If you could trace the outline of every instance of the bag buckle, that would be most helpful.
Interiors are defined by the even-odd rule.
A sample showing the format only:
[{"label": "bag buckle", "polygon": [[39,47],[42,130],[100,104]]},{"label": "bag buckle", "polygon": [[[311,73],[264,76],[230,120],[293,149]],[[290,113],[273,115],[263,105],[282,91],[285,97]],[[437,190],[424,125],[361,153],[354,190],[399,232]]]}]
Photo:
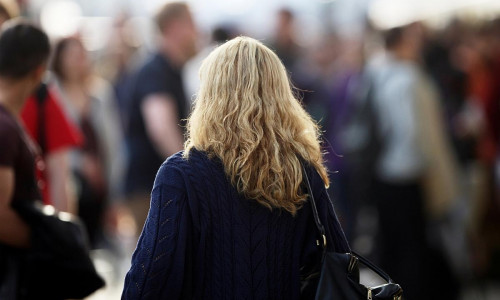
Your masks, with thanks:
[{"label": "bag buckle", "polygon": [[[326,237],[323,233],[322,235],[322,245],[324,249],[326,249],[327,239],[326,241]],[[316,240],[317,247],[318,246],[320,246],[320,240]]]}]

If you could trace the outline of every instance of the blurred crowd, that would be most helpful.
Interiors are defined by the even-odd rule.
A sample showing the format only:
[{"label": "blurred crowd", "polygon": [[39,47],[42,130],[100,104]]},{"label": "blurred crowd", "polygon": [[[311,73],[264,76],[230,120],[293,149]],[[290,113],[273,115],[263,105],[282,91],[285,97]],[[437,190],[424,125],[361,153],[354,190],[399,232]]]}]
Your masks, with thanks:
[{"label": "blurred crowd", "polygon": [[[324,96],[312,95],[304,98],[312,113],[318,112],[325,131],[327,149],[334,186],[330,189],[353,247],[373,254],[393,277],[401,281],[408,296],[417,299],[457,299],[465,296],[460,292],[473,282],[482,292],[469,297],[486,298],[485,286],[498,284],[500,267],[498,263],[500,240],[498,232],[500,211],[499,184],[499,116],[500,110],[499,57],[500,19],[471,22],[454,19],[443,28],[430,28],[419,22],[381,31],[375,30],[368,23],[362,39],[357,42],[337,40],[338,52],[330,51],[329,62],[316,61],[318,68],[328,66],[327,76],[318,72],[313,91],[324,91]],[[299,70],[297,76],[305,74]]]},{"label": "blurred crowd", "polygon": [[[321,126],[324,133],[324,147],[332,182],[329,190],[352,248],[371,257],[404,288],[408,299],[487,299],[490,288],[498,286],[500,279],[500,102],[500,20],[453,20],[441,28],[429,27],[422,21],[382,30],[377,29],[367,19],[363,33],[352,36],[341,35],[333,28],[325,28],[323,36],[307,46],[297,40],[297,12],[284,8],[276,12],[276,26],[272,34],[264,40],[282,59],[307,109]],[[183,148],[184,121],[187,117],[198,86],[197,70],[204,56],[219,43],[246,33],[233,26],[219,26],[209,33],[198,30],[187,5],[174,3],[160,10],[152,20],[157,28],[157,43],[154,49],[134,42],[131,36],[137,35],[126,14],[118,15],[112,25],[112,35],[105,48],[97,52],[87,50],[79,33],[55,40],[46,80],[27,102],[22,114],[26,130],[41,147],[45,163],[38,168],[39,187],[43,190],[44,201],[62,210],[78,214],[86,224],[94,249],[107,249],[129,260],[130,250],[122,250],[123,242],[133,248],[149,209],[149,196],[157,169],[166,158]],[[1,0],[0,21],[28,13],[11,1]]]},{"label": "blurred crowd", "polygon": [[292,15],[290,11],[280,11],[276,40],[270,42],[287,66],[308,110],[323,127],[326,156],[333,183],[329,190],[353,249],[372,255],[388,273],[403,285],[408,299],[492,299],[499,296],[485,291],[498,284],[500,239],[498,232],[500,216],[499,180],[500,46],[500,19],[466,21],[455,18],[442,28],[431,28],[422,21],[382,30],[375,28],[368,20],[363,35],[346,37],[332,30],[313,46],[303,50],[293,42]]}]

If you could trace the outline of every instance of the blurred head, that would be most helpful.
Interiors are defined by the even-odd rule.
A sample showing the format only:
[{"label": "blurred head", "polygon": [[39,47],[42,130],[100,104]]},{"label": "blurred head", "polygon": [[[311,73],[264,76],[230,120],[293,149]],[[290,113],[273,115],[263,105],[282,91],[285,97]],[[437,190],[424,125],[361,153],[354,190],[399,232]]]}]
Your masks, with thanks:
[{"label": "blurred head", "polygon": [[0,37],[0,77],[7,80],[20,81],[25,80],[29,85],[30,90],[35,88],[40,82],[45,70],[46,64],[50,51],[50,46],[48,37],[42,30],[27,21],[21,20],[12,20],[6,22],[2,27],[2,31]]},{"label": "blurred head", "polygon": [[420,54],[422,48],[423,42],[423,29],[420,23],[413,23],[411,24],[394,28],[388,30],[384,33],[385,47],[387,50],[395,53],[405,59],[416,59]]},{"label": "blurred head", "polygon": [[229,28],[224,27],[220,26],[222,27],[217,27],[213,29],[212,34],[212,41],[216,43],[216,44],[220,44],[225,42],[232,38],[234,36]]},{"label": "blurred head", "polygon": [[75,37],[69,37],[59,40],[55,45],[52,63],[52,70],[59,80],[63,81],[84,80],[89,75],[90,67],[87,55],[87,52],[82,43],[81,40]]},{"label": "blurred head", "polygon": [[385,47],[386,49],[390,50],[395,48],[401,44],[403,39],[404,29],[403,27],[395,27],[397,28],[392,28],[388,30],[384,33],[384,37]]},{"label": "blurred head", "polygon": [[181,49],[187,60],[197,54],[197,47],[196,45],[198,37],[197,31],[188,5],[184,2],[168,2],[161,7],[158,11],[155,18],[157,26],[161,34],[162,38],[166,40],[166,42],[174,44]]},{"label": "blurred head", "polygon": [[278,43],[282,42],[285,43],[289,42],[290,39],[293,39],[294,33],[294,23],[295,19],[292,11],[286,8],[283,8],[278,11],[277,16],[277,27],[276,38]]},{"label": "blurred head", "polygon": [[204,61],[200,69],[200,89],[196,99],[194,110],[188,122],[188,139],[186,143],[186,157],[192,148],[205,151],[220,158],[225,168],[226,173],[240,193],[270,208],[282,208],[294,214],[306,198],[300,187],[302,181],[301,158],[313,165],[321,175],[326,185],[329,183],[326,170],[322,163],[318,128],[294,96],[285,68],[275,53],[258,41],[247,37],[238,37],[216,48]]},{"label": "blurred head", "polygon": [[289,27],[293,25],[294,19],[294,15],[293,15],[292,11],[286,8],[283,8],[278,11],[278,27]]}]

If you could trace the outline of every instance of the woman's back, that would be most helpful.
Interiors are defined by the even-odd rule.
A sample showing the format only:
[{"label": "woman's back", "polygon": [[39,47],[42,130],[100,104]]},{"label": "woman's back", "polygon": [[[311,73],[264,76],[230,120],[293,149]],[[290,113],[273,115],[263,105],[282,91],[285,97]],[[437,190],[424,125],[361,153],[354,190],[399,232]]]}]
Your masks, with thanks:
[{"label": "woman's back", "polygon": [[[127,276],[124,299],[172,299],[183,298],[206,299],[299,299],[301,267],[314,266],[321,253],[321,248],[316,245],[317,231],[308,202],[298,211],[295,217],[283,210],[275,209],[271,210],[238,194],[227,178],[220,160],[208,158],[204,152],[192,149],[187,161],[180,152],[167,160],[159,170],[153,189],[150,214],[134,257],[131,270]],[[308,169],[321,218],[327,228],[327,240],[338,241],[337,251],[348,251],[344,240],[334,229],[335,218],[321,179],[313,169]]]},{"label": "woman's back", "polygon": [[176,154],[164,163],[157,174],[151,198],[151,208],[126,280],[123,299],[298,299],[300,295],[300,277],[317,264],[322,252],[316,241],[318,234],[306,193],[312,192],[304,189],[302,164],[306,164],[321,221],[325,228],[330,250],[344,252],[349,250],[325,189],[329,182],[327,171],[323,164],[318,127],[293,95],[286,70],[274,52],[258,41],[247,37],[238,37],[216,48],[205,60],[200,69],[201,86],[195,102],[195,107],[188,121],[185,152]]}]

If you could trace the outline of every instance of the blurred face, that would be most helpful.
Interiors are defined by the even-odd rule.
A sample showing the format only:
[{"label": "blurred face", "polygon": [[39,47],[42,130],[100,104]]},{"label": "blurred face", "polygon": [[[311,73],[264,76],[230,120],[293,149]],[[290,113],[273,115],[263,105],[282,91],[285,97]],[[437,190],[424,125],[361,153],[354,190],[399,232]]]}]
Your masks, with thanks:
[{"label": "blurred face", "polygon": [[280,12],[278,15],[278,29],[279,33],[284,34],[288,34],[292,32],[293,30],[293,17],[290,13],[284,12]]},{"label": "blurred face", "polygon": [[454,48],[452,54],[452,60],[461,70],[468,71],[472,68],[479,65],[483,61],[484,57],[483,53],[485,45],[482,43],[480,38],[476,35],[471,35],[464,38],[461,44]]},{"label": "blurred face", "polygon": [[402,40],[402,44],[405,50],[407,58],[415,59],[419,57],[423,46],[423,30],[420,24],[414,24],[409,27],[405,29],[403,35]]},{"label": "blurred face", "polygon": [[194,22],[190,12],[186,12],[183,16],[172,22],[168,31],[168,34],[171,34],[173,36],[185,55],[186,60],[190,59],[197,54],[197,49],[198,33]]},{"label": "blurred face", "polygon": [[85,78],[88,74],[90,68],[86,51],[80,43],[76,41],[71,41],[66,47],[61,55],[62,71],[67,80],[79,80]]},{"label": "blurred face", "polygon": [[196,55],[197,49],[198,33],[194,22],[192,17],[190,13],[186,13],[186,15],[182,22],[183,24],[182,28],[183,28],[182,32],[183,40],[183,47],[187,54],[189,59]]}]

